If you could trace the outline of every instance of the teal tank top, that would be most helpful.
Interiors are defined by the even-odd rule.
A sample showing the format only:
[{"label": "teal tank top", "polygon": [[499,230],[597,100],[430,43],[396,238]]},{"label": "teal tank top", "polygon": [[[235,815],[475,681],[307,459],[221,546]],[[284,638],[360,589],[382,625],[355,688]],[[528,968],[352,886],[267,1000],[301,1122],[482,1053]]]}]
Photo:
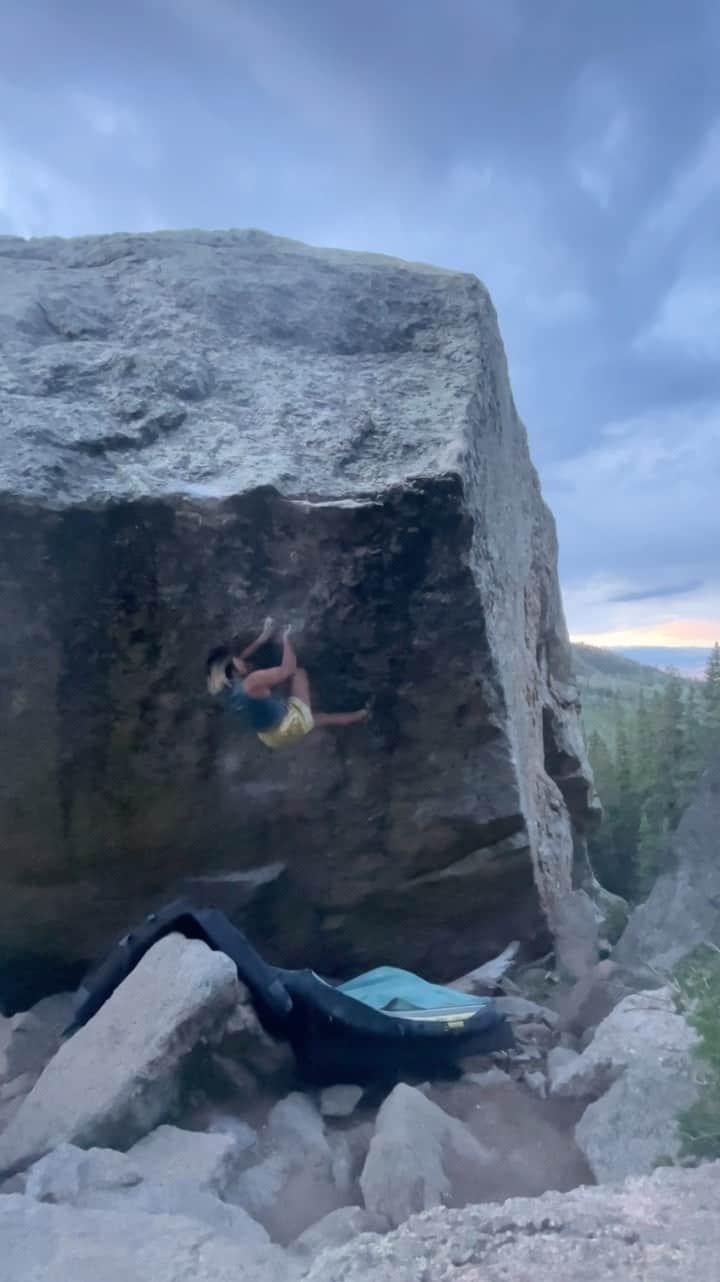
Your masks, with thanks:
[{"label": "teal tank top", "polygon": [[254,731],[265,732],[273,729],[281,723],[287,713],[287,706],[284,700],[270,696],[259,699],[250,698],[243,689],[240,681],[236,681],[225,690],[223,697],[225,705],[229,710],[244,717]]}]

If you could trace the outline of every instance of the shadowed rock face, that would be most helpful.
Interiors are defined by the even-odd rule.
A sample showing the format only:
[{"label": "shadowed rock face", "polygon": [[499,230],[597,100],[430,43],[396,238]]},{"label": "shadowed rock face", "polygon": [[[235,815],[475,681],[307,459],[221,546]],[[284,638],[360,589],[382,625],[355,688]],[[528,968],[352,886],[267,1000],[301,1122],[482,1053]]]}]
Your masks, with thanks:
[{"label": "shadowed rock face", "polygon": [[[589,808],[589,786],[557,578],[555,536],[513,403],[494,311],[484,287],[473,277],[371,256],[316,250],[257,233],[169,234],[24,242],[0,237],[0,423],[4,444],[1,468],[0,804],[3,838],[0,932],[5,957],[88,958],[103,949],[131,918],[179,889],[225,908],[280,960],[339,972],[380,961],[410,965],[442,979],[469,969],[518,936],[532,949],[546,947],[548,925],[567,898]],[[203,659],[211,644],[260,622],[266,612],[291,621],[317,706],[331,712],[375,700],[369,725],[315,735],[292,752],[273,754],[213,707],[203,692]]]},{"label": "shadowed rock face", "polygon": [[657,976],[669,973],[702,945],[720,946],[720,865],[717,855],[718,829],[720,825],[720,754],[711,761],[700,782],[697,794],[681,818],[671,844],[674,867],[657,880],[647,900],[634,910],[613,955],[624,969],[657,982]]}]

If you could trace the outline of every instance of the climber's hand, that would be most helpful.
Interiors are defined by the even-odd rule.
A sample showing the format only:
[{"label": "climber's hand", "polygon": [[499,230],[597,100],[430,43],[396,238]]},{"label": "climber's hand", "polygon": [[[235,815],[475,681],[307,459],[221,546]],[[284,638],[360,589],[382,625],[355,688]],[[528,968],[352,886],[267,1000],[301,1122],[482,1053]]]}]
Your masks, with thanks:
[{"label": "climber's hand", "polygon": [[267,616],[264,621],[261,635],[266,639],[272,636],[275,629],[275,621],[271,616]]}]

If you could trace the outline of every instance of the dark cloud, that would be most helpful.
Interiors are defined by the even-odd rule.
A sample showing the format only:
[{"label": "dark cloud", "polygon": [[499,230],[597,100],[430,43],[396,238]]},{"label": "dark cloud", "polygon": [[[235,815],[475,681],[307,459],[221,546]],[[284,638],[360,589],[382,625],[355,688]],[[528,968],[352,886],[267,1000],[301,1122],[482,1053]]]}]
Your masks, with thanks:
[{"label": "dark cloud", "polygon": [[[80,0],[63,5],[5,0],[0,51],[0,232],[36,234],[194,226],[256,226],[316,243],[377,250],[476,272],[492,290],[508,352],[515,393],[550,500],[557,512],[566,584],[574,592],[593,576],[642,595],[650,583],[705,577],[715,547],[720,371],[715,342],[720,325],[720,81],[717,75],[720,11],[713,0],[607,0],[578,7],[577,0],[364,0],[362,6],[323,0],[129,0],[121,7]],[[673,449],[673,433],[695,440],[695,454]]]},{"label": "dark cloud", "polygon": [[685,583],[661,587],[656,587],[608,596],[609,603],[629,603],[683,596],[695,592],[703,587],[703,580],[696,579]]}]

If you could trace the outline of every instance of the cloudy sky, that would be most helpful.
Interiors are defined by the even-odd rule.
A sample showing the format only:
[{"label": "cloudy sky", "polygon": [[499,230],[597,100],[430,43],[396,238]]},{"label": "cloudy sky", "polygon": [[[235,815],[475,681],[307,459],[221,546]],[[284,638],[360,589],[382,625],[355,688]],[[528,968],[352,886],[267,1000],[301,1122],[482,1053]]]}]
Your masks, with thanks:
[{"label": "cloudy sky", "polygon": [[379,251],[477,273],[491,288],[506,343],[515,394],[559,529],[566,606],[573,635],[620,644],[709,644],[720,632],[720,5],[708,0],[457,0],[126,0],[4,0],[0,49],[0,233],[38,235],[163,228],[253,226],[316,243]]}]

